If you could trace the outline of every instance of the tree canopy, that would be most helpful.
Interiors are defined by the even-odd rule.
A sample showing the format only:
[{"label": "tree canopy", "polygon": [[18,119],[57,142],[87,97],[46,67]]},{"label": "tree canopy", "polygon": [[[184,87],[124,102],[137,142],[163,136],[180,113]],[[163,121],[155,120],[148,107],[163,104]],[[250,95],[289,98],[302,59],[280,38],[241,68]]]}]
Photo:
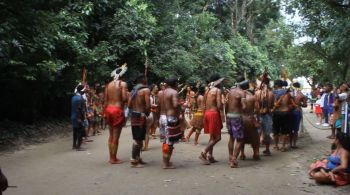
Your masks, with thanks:
[{"label": "tree canopy", "polygon": [[[173,74],[179,75],[181,82],[207,80],[210,73],[217,72],[228,78],[233,78],[237,74],[244,74],[251,78],[268,69],[273,78],[278,78],[282,65],[288,67],[292,75],[310,77],[315,81],[321,81],[320,76],[328,80],[340,75],[345,80],[350,65],[349,44],[349,1],[295,0],[291,1],[273,0],[260,1],[254,0],[125,0],[121,1],[103,0],[45,0],[20,1],[0,0],[0,17],[2,18],[0,28],[0,80],[4,90],[2,97],[1,112],[2,119],[33,121],[42,116],[69,115],[69,99],[81,78],[83,67],[87,70],[87,79],[90,84],[96,81],[103,83],[109,79],[110,72],[119,64],[128,63],[127,81],[132,81],[137,73],[144,72],[147,66],[148,81],[156,83]],[[296,11],[305,19],[306,25],[296,27],[286,23],[282,12],[295,13]],[[307,36],[311,40],[301,45],[296,45],[292,43],[296,36]]]}]

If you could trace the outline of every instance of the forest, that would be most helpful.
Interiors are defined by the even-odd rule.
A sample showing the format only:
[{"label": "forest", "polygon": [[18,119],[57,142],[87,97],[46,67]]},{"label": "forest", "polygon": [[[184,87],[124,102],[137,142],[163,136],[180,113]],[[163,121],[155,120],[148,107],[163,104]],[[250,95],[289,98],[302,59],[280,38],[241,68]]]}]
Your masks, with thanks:
[{"label": "forest", "polygon": [[[200,80],[207,80],[210,73],[217,72],[229,79],[229,84],[234,82],[233,78],[238,74],[243,74],[252,79],[267,69],[273,79],[278,79],[283,71],[291,78],[304,75],[312,86],[327,82],[338,83],[347,79],[349,74],[350,60],[350,0],[169,0],[33,0],[29,1],[17,0],[0,0],[0,83],[2,87],[0,120],[19,121],[29,123],[48,117],[68,117],[70,112],[70,99],[77,84],[81,81],[83,68],[87,70],[87,80],[90,85],[96,82],[104,83],[110,79],[110,72],[123,63],[129,64],[126,79],[130,84],[138,73],[147,71],[149,83],[158,83],[167,77],[174,74],[180,77],[182,82],[196,82]],[[299,18],[300,22],[292,22]]]}]

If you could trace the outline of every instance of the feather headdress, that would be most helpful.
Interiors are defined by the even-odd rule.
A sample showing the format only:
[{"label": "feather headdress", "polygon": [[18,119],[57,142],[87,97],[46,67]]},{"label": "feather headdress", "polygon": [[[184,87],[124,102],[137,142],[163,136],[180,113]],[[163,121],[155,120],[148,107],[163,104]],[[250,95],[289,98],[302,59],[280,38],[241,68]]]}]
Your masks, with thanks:
[{"label": "feather headdress", "polygon": [[208,87],[211,89],[212,88],[216,86],[222,82],[225,78],[221,78],[213,82],[209,83]]},{"label": "feather headdress", "polygon": [[115,78],[114,79],[114,80],[118,80],[122,75],[124,75],[127,70],[127,63],[124,63],[124,64],[117,68],[111,72],[111,77]]}]

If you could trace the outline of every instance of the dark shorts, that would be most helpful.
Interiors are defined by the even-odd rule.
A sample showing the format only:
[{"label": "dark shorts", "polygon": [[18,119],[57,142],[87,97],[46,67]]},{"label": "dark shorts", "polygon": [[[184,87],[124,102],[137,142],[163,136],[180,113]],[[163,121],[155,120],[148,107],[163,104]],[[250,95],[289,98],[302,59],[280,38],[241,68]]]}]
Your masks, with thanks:
[{"label": "dark shorts", "polygon": [[144,113],[136,112],[132,112],[131,115],[131,126],[133,139],[138,141],[145,140],[146,132],[146,117]]},{"label": "dark shorts", "polygon": [[300,123],[301,121],[302,115],[301,111],[297,110],[294,110],[292,113],[293,117],[293,121],[292,130],[294,132],[298,132],[300,127]]},{"label": "dark shorts", "polygon": [[293,114],[292,116],[291,112],[283,112],[277,111],[273,113],[273,131],[274,135],[280,135],[278,134],[286,135],[290,133],[292,128]]}]

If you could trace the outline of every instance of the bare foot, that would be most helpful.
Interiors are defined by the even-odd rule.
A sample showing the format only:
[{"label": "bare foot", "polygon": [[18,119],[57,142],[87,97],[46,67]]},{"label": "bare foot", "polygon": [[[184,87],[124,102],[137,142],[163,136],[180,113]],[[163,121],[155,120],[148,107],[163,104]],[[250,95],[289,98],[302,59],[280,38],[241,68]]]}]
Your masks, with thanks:
[{"label": "bare foot", "polygon": [[121,164],[125,161],[123,161],[119,159],[114,160],[110,159],[109,162],[111,164]]},{"label": "bare foot", "polygon": [[266,156],[271,156],[271,152],[266,150],[264,152],[263,150],[263,155]]},{"label": "bare foot", "polygon": [[131,167],[134,168],[144,168],[144,166],[142,164],[138,163],[136,164],[132,164]]},{"label": "bare foot", "polygon": [[201,156],[200,154],[199,159],[201,159],[204,165],[210,165],[210,163],[207,159],[205,154],[202,152],[201,151]]},{"label": "bare foot", "polygon": [[233,168],[238,168],[238,163],[236,159],[232,159],[230,163],[230,167]]},{"label": "bare foot", "polygon": [[86,148],[84,148],[78,147],[80,148],[75,148],[77,152],[78,151],[86,151]]},{"label": "bare foot", "polygon": [[176,167],[171,163],[167,164],[169,165],[163,165],[163,169],[176,169]]},{"label": "bare foot", "polygon": [[253,155],[253,160],[257,161],[262,159],[260,157],[259,155],[258,155]]},{"label": "bare foot", "polygon": [[208,159],[210,163],[214,163],[219,162],[213,158],[215,157],[209,156]]},{"label": "bare foot", "polygon": [[245,160],[246,158],[246,156],[244,155],[240,155],[240,160]]},{"label": "bare foot", "polygon": [[198,145],[198,142],[194,142],[194,146]]},{"label": "bare foot", "polygon": [[145,162],[140,158],[138,161],[138,163],[144,165],[148,163]]}]

